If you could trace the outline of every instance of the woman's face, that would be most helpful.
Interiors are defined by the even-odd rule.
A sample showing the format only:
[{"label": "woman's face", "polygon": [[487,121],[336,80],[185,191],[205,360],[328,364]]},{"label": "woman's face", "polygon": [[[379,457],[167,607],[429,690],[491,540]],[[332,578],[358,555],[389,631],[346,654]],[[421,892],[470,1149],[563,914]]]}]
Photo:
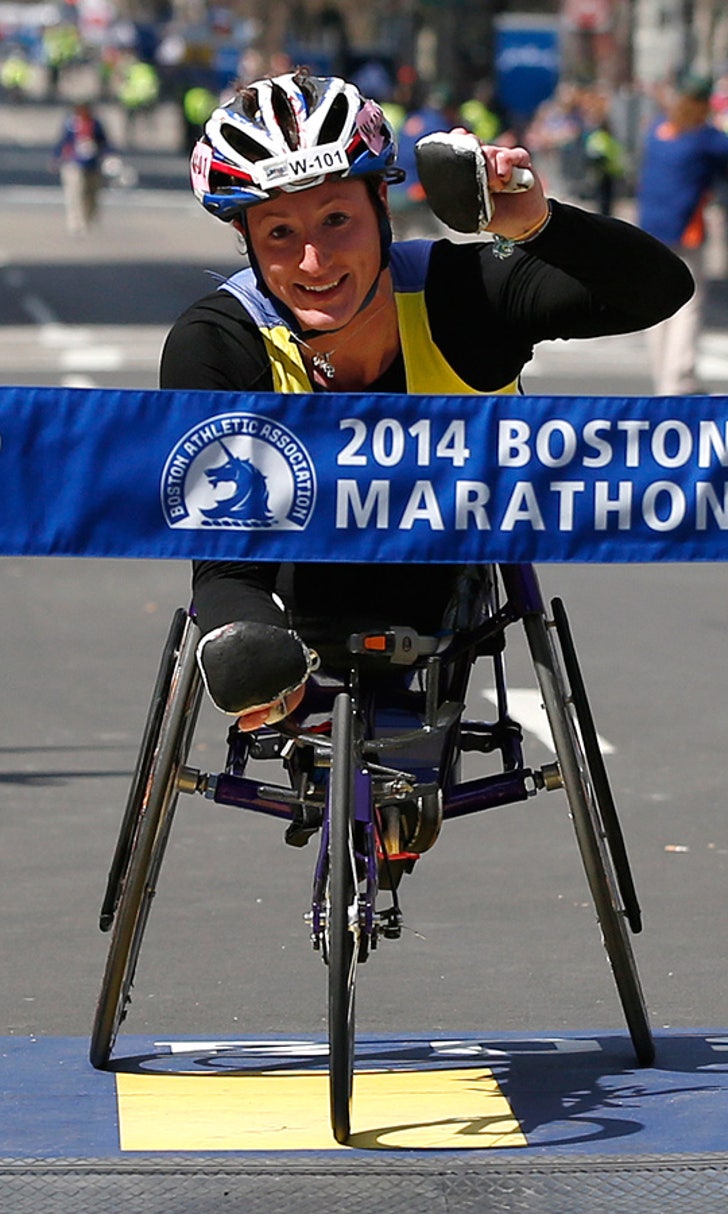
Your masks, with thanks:
[{"label": "woman's face", "polygon": [[248,236],[262,275],[270,292],[290,309],[303,329],[338,330],[354,317],[379,273],[381,260],[379,224],[367,187],[362,181],[334,180],[298,193],[283,193],[271,200],[253,207],[247,213]]}]

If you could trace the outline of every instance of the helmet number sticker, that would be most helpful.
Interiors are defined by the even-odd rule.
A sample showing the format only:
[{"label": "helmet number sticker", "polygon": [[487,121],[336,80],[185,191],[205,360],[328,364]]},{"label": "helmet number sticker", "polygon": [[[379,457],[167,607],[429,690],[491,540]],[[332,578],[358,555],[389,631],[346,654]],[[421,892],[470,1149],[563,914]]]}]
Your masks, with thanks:
[{"label": "helmet number sticker", "polygon": [[307,183],[313,178],[331,173],[347,171],[350,166],[345,150],[339,143],[332,143],[311,148],[301,149],[282,156],[259,162],[255,167],[256,177],[262,187],[275,188]]},{"label": "helmet number sticker", "polygon": [[190,165],[191,184],[195,194],[203,194],[209,192],[209,172],[212,160],[212,148],[200,140],[195,146],[192,153]]}]

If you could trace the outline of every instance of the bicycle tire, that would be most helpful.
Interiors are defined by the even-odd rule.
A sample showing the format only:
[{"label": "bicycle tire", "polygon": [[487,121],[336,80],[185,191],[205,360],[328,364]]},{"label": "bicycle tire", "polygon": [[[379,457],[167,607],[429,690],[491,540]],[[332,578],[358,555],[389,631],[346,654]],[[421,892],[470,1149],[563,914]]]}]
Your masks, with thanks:
[{"label": "bicycle tire", "polygon": [[326,917],[328,940],[328,1009],[330,1110],[332,1131],[337,1142],[346,1143],[350,1135],[355,1051],[355,988],[358,953],[358,900],[353,837],[355,785],[354,724],[353,704],[347,692],[335,699],[332,723],[332,752],[329,791],[328,886]]},{"label": "bicycle tire", "polygon": [[626,916],[612,859],[599,818],[596,793],[573,704],[566,692],[562,668],[543,613],[533,613],[523,617],[526,637],[551,730],[579,850],[601,931],[603,941],[638,1062],[645,1067],[654,1062],[655,1050],[646,1004],[626,923]]},{"label": "bicycle tire", "polygon": [[106,932],[111,928],[128,864],[152,764],[187,619],[187,611],[178,607],[172,618],[162,655],[138,753],[137,760],[111,864],[99,917],[100,930]]},{"label": "bicycle tire", "polygon": [[108,1064],[120,1026],[126,1016],[142,942],[178,799],[178,774],[186,759],[200,704],[202,687],[195,656],[197,627],[187,618],[159,726],[159,733],[149,767],[147,782],[141,797],[137,823],[120,889],[105,969],[92,1028],[89,1056],[93,1067],[104,1069]]},{"label": "bicycle tire", "polygon": [[603,828],[612,858],[629,925],[636,935],[642,930],[642,916],[625,842],[596,729],[588,695],[582,674],[565,605],[560,598],[554,598],[551,607],[572,699],[579,724],[586,757],[591,774]]}]

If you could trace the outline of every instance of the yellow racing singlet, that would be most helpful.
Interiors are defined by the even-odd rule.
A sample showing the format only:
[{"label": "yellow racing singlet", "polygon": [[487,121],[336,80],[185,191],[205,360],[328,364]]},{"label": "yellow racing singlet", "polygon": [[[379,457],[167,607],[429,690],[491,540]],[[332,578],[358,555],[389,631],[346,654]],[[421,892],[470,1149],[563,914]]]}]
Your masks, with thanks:
[{"label": "yellow racing singlet", "polygon": [[[432,242],[421,240],[394,244],[390,251],[390,262],[406,378],[407,392],[412,394],[451,395],[486,394],[466,383],[449,364],[433,340],[426,308],[424,286]],[[302,358],[299,344],[294,339],[289,326],[272,301],[260,292],[251,270],[242,270],[220,286],[239,298],[258,326],[271,364],[274,391],[281,393],[311,393],[313,389]],[[491,391],[487,395],[517,393],[518,379]]]}]

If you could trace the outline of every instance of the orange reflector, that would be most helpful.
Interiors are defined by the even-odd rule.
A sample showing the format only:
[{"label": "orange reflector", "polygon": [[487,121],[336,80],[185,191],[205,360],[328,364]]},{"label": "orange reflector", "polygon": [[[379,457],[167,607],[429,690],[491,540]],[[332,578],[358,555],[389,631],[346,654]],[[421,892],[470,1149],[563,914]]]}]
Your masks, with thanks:
[{"label": "orange reflector", "polygon": [[387,637],[383,635],[375,635],[371,636],[365,636],[363,644],[365,650],[374,650],[384,652],[387,646]]}]

